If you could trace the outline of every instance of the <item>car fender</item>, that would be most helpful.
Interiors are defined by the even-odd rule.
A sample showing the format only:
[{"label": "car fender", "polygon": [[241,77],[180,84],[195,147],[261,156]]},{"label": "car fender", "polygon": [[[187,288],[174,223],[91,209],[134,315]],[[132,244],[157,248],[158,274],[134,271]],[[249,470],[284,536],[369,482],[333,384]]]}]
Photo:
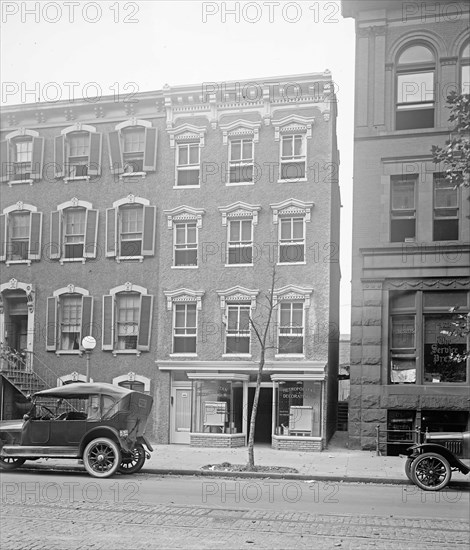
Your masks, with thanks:
[{"label": "car fender", "polygon": [[82,455],[87,444],[92,440],[101,437],[105,437],[114,440],[122,449],[129,450],[126,442],[119,436],[119,432],[115,428],[107,426],[97,426],[85,434],[80,442],[79,449],[80,455]]},{"label": "car fender", "polygon": [[450,466],[457,468],[464,474],[468,474],[470,472],[470,468],[466,465],[449,450],[445,447],[441,445],[425,443],[420,445],[414,445],[407,450],[410,451],[409,458],[416,458],[420,455],[426,453],[435,453],[440,455],[444,458],[449,462]]}]

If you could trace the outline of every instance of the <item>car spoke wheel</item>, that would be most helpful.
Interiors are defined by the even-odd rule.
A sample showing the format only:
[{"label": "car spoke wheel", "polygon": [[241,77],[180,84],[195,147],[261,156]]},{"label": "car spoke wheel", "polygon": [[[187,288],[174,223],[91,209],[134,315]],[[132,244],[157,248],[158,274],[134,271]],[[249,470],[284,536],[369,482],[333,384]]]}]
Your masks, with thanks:
[{"label": "car spoke wheel", "polygon": [[117,470],[121,462],[121,453],[117,444],[109,438],[98,438],[91,441],[86,447],[83,456],[83,461],[86,469],[91,476],[103,478],[113,475]]},{"label": "car spoke wheel", "polygon": [[138,444],[133,449],[131,453],[124,455],[121,463],[119,467],[119,472],[123,473],[132,474],[137,472],[141,470],[145,462],[146,458],[145,450],[142,445]]},{"label": "car spoke wheel", "polygon": [[17,468],[24,464],[24,462],[27,460],[23,458],[5,457],[0,457],[0,468],[3,469],[8,470],[12,470]]},{"label": "car spoke wheel", "polygon": [[414,459],[412,458],[407,458],[405,465],[405,473],[408,479],[413,482],[413,480],[411,474],[411,466],[413,462]]},{"label": "car spoke wheel", "polygon": [[449,482],[451,478],[451,469],[447,460],[438,454],[434,453],[425,453],[415,459],[411,465],[411,471],[412,481],[419,487],[424,490],[433,491],[437,491],[445,487]]}]

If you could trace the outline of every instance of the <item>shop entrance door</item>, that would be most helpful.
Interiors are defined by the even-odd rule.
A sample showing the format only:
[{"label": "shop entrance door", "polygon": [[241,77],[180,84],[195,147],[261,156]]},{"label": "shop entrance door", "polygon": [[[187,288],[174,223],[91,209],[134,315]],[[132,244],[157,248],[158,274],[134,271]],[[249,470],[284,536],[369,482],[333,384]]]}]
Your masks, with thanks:
[{"label": "shop entrance door", "polygon": [[[272,425],[272,415],[273,411],[272,404],[272,396],[273,394],[272,385],[269,387],[261,387],[258,405],[254,439],[255,443],[271,443]],[[255,391],[255,387],[248,387],[248,435],[249,437],[251,416],[253,405]]]},{"label": "shop entrance door", "polygon": [[191,416],[191,386],[177,387],[173,387],[171,394],[171,443],[178,444],[190,444]]}]

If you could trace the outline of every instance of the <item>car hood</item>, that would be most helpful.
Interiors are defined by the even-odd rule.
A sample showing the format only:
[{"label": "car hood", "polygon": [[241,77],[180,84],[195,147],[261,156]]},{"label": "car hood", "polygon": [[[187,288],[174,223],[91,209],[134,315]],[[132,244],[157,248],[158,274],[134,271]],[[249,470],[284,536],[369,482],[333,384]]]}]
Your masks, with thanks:
[{"label": "car hood", "polygon": [[23,420],[21,419],[15,419],[17,420],[12,420],[0,421],[0,432],[4,432],[21,431],[23,426]]}]

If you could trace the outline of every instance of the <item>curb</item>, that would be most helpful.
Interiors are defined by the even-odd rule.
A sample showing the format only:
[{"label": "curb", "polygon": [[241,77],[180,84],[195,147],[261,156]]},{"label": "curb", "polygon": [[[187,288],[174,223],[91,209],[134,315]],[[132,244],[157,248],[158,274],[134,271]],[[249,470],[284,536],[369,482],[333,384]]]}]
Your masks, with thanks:
[{"label": "curb", "polygon": [[[173,476],[189,476],[217,478],[267,479],[307,481],[313,482],[318,481],[330,482],[353,483],[383,484],[394,485],[405,485],[414,486],[408,479],[358,476],[343,476],[319,474],[320,475],[288,474],[265,472],[230,472],[210,470],[172,469],[145,468],[136,475],[153,475],[160,476],[164,475]],[[30,466],[22,466],[19,471],[60,471],[79,472],[86,473],[84,467],[77,466],[47,465],[40,464],[34,467]],[[451,481],[448,487],[459,489],[465,489],[470,492],[470,483],[463,481]]]}]

